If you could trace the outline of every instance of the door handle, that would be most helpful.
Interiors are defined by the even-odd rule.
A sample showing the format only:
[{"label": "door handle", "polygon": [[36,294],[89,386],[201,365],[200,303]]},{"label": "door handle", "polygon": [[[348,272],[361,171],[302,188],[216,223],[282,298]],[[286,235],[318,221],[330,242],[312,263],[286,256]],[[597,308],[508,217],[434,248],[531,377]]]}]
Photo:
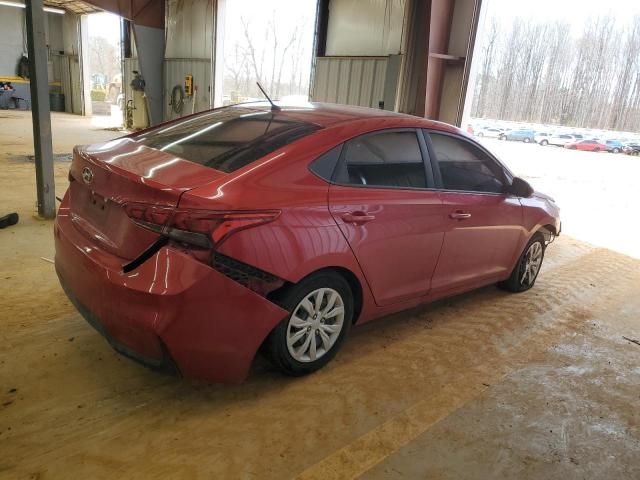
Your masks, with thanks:
[{"label": "door handle", "polygon": [[348,223],[362,224],[366,223],[375,219],[375,216],[362,211],[354,211],[356,212],[351,212],[343,214],[342,217],[343,220]]},{"label": "door handle", "polygon": [[462,220],[466,219],[471,218],[471,214],[466,212],[458,211],[449,214],[450,219]]}]

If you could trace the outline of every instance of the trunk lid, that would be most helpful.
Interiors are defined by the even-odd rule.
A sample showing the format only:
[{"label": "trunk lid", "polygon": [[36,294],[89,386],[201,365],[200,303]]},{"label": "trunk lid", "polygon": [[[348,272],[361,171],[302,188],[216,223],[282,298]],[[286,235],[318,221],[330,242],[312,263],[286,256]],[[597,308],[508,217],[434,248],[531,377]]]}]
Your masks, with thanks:
[{"label": "trunk lid", "polygon": [[157,234],[138,226],[127,214],[125,206],[132,203],[140,203],[170,208],[175,208],[184,192],[205,184],[212,183],[225,177],[224,173],[140,144],[132,139],[127,137],[101,144],[75,147],[70,172],[70,209],[72,220],[77,229],[105,250],[127,260],[133,260],[158,238]]}]

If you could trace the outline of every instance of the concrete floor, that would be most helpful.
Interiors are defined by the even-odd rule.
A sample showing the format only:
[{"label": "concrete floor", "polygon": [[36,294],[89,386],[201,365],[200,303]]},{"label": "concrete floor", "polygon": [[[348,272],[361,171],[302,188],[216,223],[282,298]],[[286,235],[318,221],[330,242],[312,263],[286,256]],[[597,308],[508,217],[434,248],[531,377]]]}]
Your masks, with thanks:
[{"label": "concrete floor", "polygon": [[[0,141],[0,207],[21,213],[21,224],[0,232],[0,340],[0,478],[87,478],[264,479],[303,478],[556,479],[640,479],[640,346],[621,338],[640,339],[640,260],[563,235],[550,248],[536,288],[522,295],[511,295],[491,287],[356,328],[336,359],[319,373],[300,379],[283,378],[260,359],[245,385],[228,387],[172,378],[153,373],[115,354],[72,308],[58,285],[52,265],[44,259],[53,258],[52,224],[32,218],[34,197],[33,165],[19,158],[30,150],[30,118],[3,113]],[[72,145],[112,137],[115,133],[94,130],[80,117],[54,116],[55,153],[66,153]],[[68,163],[56,163],[58,191],[64,190]],[[514,152],[539,152],[522,145],[510,144]],[[539,167],[519,158],[521,172]],[[627,159],[595,154],[610,164]],[[617,245],[614,229],[610,237],[598,243]],[[544,156],[564,154],[561,150],[549,150]]]}]

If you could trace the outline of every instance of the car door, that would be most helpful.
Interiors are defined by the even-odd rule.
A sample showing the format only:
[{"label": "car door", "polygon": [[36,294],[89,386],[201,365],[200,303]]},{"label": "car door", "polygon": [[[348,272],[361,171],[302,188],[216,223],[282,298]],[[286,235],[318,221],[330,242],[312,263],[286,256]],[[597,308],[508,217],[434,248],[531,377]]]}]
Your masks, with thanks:
[{"label": "car door", "polygon": [[426,295],[430,288],[431,277],[435,268],[442,244],[444,224],[441,209],[442,202],[437,191],[430,188],[434,186],[430,163],[425,162],[426,146],[421,131],[414,129],[394,129],[377,131],[354,138],[344,144],[333,182],[329,189],[329,207],[332,215],[348,242],[364,273],[377,304],[381,306]]},{"label": "car door", "polygon": [[440,196],[445,210],[446,226],[442,251],[432,279],[432,290],[452,290],[470,288],[489,280],[507,276],[512,269],[517,247],[523,238],[524,230],[522,226],[523,214],[519,199],[503,193],[511,180],[511,175],[485,149],[461,136],[431,131],[425,133],[428,144],[436,184],[440,190]]}]

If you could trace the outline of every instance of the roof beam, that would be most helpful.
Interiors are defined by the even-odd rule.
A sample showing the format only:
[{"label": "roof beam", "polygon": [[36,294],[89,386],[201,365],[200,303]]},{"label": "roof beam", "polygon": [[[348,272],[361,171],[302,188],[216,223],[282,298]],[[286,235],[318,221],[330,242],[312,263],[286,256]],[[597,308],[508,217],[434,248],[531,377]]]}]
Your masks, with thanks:
[{"label": "roof beam", "polygon": [[85,0],[85,2],[103,10],[110,12],[125,18],[137,25],[164,29],[165,13],[165,0]]}]

